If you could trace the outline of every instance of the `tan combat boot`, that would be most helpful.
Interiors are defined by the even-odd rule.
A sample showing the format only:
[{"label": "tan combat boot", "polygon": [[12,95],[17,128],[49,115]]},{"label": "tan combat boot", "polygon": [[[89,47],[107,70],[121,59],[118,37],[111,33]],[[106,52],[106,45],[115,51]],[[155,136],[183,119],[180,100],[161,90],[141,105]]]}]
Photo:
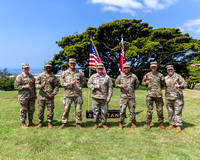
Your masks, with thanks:
[{"label": "tan combat boot", "polygon": [[174,128],[174,125],[170,125],[167,129],[171,129]]},{"label": "tan combat boot", "polygon": [[107,127],[105,123],[101,126],[105,129],[108,130],[110,128],[108,127]]},{"label": "tan combat boot", "polygon": [[29,120],[28,127],[33,126],[37,126],[31,121],[33,120]]},{"label": "tan combat boot", "polygon": [[40,124],[35,127],[37,129],[43,127],[43,124],[42,123],[38,123]]},{"label": "tan combat boot", "polygon": [[181,132],[181,126],[177,126],[176,132],[178,133]]},{"label": "tan combat boot", "polygon": [[51,122],[48,122],[48,129],[52,129],[53,127]]},{"label": "tan combat boot", "polygon": [[122,130],[123,128],[123,122],[119,122],[119,126],[118,130]]},{"label": "tan combat boot", "polygon": [[162,123],[160,123],[159,126],[160,129],[166,130],[166,128],[164,127]]},{"label": "tan combat boot", "polygon": [[77,129],[82,130],[83,129],[80,125],[80,123],[77,123],[76,126]]},{"label": "tan combat boot", "polygon": [[28,127],[25,122],[22,122],[22,128],[24,129],[28,129]]},{"label": "tan combat boot", "polygon": [[150,130],[150,123],[147,123],[147,130]]},{"label": "tan combat boot", "polygon": [[92,130],[96,130],[98,127],[98,123],[94,123],[96,124],[93,126]]},{"label": "tan combat boot", "polygon": [[131,128],[135,130],[137,130],[137,128],[134,122],[132,122],[132,124]]},{"label": "tan combat boot", "polygon": [[62,129],[67,126],[67,125],[68,124],[64,123],[57,129]]}]

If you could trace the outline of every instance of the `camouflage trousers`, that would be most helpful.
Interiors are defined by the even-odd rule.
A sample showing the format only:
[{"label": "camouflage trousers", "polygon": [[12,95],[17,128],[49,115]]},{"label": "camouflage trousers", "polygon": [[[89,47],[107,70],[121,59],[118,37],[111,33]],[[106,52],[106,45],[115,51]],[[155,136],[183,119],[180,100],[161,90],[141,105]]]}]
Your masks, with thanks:
[{"label": "camouflage trousers", "polygon": [[153,102],[155,101],[157,111],[158,121],[159,123],[163,123],[164,119],[163,114],[163,109],[164,103],[162,97],[147,97],[146,99],[146,103],[148,110],[147,108],[146,119],[147,123],[151,123],[152,119],[153,109]]},{"label": "camouflage trousers", "polygon": [[80,96],[76,96],[74,97],[64,97],[63,101],[64,107],[64,112],[62,118],[62,123],[66,123],[68,122],[70,109],[72,103],[74,102],[75,104],[76,119],[76,123],[82,123],[82,110],[83,98]]},{"label": "camouflage trousers", "polygon": [[53,121],[54,111],[54,99],[51,99],[47,100],[38,100],[38,119],[39,123],[42,123],[44,121],[44,117],[45,105],[47,106],[47,121],[51,123]]},{"label": "camouflage trousers", "polygon": [[92,106],[94,117],[94,121],[95,123],[99,123],[99,117],[101,111],[101,120],[102,124],[106,123],[107,121],[108,105],[106,99],[100,99],[92,98]]},{"label": "camouflage trousers", "polygon": [[23,100],[19,100],[21,106],[20,113],[20,120],[21,122],[25,122],[27,117],[27,111],[28,113],[28,118],[29,120],[33,120],[33,116],[35,109],[35,97],[33,98],[28,98]]},{"label": "camouflage trousers", "polygon": [[126,112],[126,110],[127,106],[128,106],[130,114],[130,121],[132,122],[136,122],[135,116],[136,118],[135,112],[135,108],[136,104],[135,99],[128,99],[120,98],[120,115],[119,122],[123,122],[125,118]]},{"label": "camouflage trousers", "polygon": [[182,126],[182,110],[184,106],[184,100],[182,99],[179,99],[175,100],[166,100],[166,105],[168,110],[168,114],[169,120],[170,125]]}]

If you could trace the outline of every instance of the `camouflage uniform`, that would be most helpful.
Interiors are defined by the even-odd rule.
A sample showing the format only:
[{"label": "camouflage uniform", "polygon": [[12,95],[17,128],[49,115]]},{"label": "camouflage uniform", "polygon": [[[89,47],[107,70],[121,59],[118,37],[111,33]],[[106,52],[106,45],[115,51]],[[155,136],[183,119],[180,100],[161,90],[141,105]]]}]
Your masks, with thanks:
[{"label": "camouflage uniform", "polygon": [[[44,116],[45,106],[46,104],[48,112],[47,114],[47,118],[48,122],[52,123],[53,119],[54,111],[54,97],[53,98],[49,98],[50,95],[54,95],[55,96],[58,92],[59,88],[58,80],[54,74],[49,74],[45,72],[41,73],[36,79],[36,88],[39,89],[40,89],[38,97],[38,119],[41,124],[44,120]],[[44,84],[44,88],[41,88],[41,85]]]},{"label": "camouflage uniform", "polygon": [[[165,77],[166,85],[165,97],[166,99],[166,105],[168,110],[168,114],[169,120],[170,125],[182,126],[182,111],[184,104],[184,99],[182,89],[186,88],[187,86],[187,85],[183,77],[176,73],[175,72],[172,76],[168,75]],[[180,85],[178,89],[175,88],[176,83],[177,84]]]},{"label": "camouflage uniform", "polygon": [[[35,110],[35,100],[36,94],[35,83],[35,79],[33,75],[29,73],[27,76],[23,71],[22,73],[18,75],[15,81],[14,86],[18,91],[18,99],[20,103],[21,107],[20,112],[20,120],[21,122],[25,122],[27,117],[27,111],[28,113],[28,119],[32,121],[33,119],[33,114]],[[25,86],[28,84],[29,84],[31,88],[30,89]],[[28,63],[27,65],[29,66]]]},{"label": "camouflage uniform", "polygon": [[[121,88],[120,99],[120,115],[119,122],[123,122],[125,117],[126,109],[126,108],[128,104],[130,115],[130,121],[135,123],[136,122],[135,115],[135,108],[136,104],[135,99],[135,91],[139,86],[139,81],[136,75],[135,75],[131,73],[129,75],[123,74],[118,76],[115,82],[115,87],[120,88]],[[126,84],[127,86],[127,88],[126,89],[122,88],[122,84]]]},{"label": "camouflage uniform", "polygon": [[156,74],[152,74],[152,72],[149,72],[144,76],[142,81],[142,85],[146,85],[146,81],[149,80],[150,82],[150,84],[148,84],[148,88],[146,94],[146,104],[148,108],[147,112],[146,117],[147,124],[150,124],[152,120],[153,108],[153,101],[155,101],[157,110],[158,119],[159,123],[163,123],[164,119],[163,114],[163,108],[164,104],[162,96],[162,89],[165,85],[165,79],[163,75],[161,73],[157,72]]},{"label": "camouflage uniform", "polygon": [[[92,107],[94,115],[94,121],[95,123],[99,123],[99,114],[101,111],[101,118],[102,124],[105,124],[107,120],[108,107],[107,98],[111,98],[113,94],[113,90],[112,88],[113,84],[111,78],[107,75],[104,74],[100,75],[97,73],[96,73],[89,78],[88,83],[88,88],[92,90]],[[102,85],[101,86],[101,89],[97,89],[98,84]]]},{"label": "camouflage uniform", "polygon": [[[74,70],[76,71],[70,71],[70,69],[67,69],[67,70],[63,72],[60,78],[60,82],[61,84],[65,89],[63,102],[64,106],[64,112],[62,118],[62,123],[67,123],[68,121],[69,113],[71,105],[74,101],[75,104],[76,116],[76,123],[81,123],[82,121],[82,106],[83,102],[82,93],[82,87],[85,81],[85,77],[83,72],[77,69]],[[76,80],[76,84],[74,85],[73,86],[71,82],[73,78],[74,79]]]}]

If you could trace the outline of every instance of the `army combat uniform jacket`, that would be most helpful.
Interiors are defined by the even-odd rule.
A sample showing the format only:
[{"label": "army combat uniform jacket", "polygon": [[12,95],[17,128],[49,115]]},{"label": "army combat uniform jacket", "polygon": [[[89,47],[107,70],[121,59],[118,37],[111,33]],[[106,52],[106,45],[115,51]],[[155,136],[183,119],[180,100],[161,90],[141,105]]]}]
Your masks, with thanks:
[{"label": "army combat uniform jacket", "polygon": [[[131,73],[132,74],[128,74],[130,75],[123,74],[117,77],[119,78],[116,79],[115,86],[115,87],[120,88],[121,88],[120,98],[135,98],[135,90],[139,88],[139,81],[136,75],[135,75]],[[123,83],[127,84],[127,88],[125,89],[121,87]]]},{"label": "army combat uniform jacket", "polygon": [[[187,83],[185,81],[183,77],[176,73],[175,73],[171,76],[167,75],[165,78],[166,83],[166,87],[165,98],[168,100],[170,100],[183,99],[183,94],[182,89],[186,88],[187,87]],[[175,85],[177,84],[181,86],[177,89],[175,89]]]},{"label": "army combat uniform jacket", "polygon": [[[88,83],[88,89],[89,87],[92,91],[92,97],[98,99],[104,99],[111,98],[113,94],[113,90],[112,88],[113,84],[111,78],[107,75],[104,74],[100,75],[97,73],[93,75],[89,78]],[[101,86],[101,90],[97,89],[97,85],[100,84]]]},{"label": "army combat uniform jacket", "polygon": [[[35,80],[34,76],[31,74],[29,73],[27,76],[23,71],[22,73],[18,75],[15,81],[14,86],[16,90],[17,88],[18,92],[18,99],[19,101],[24,100],[28,98],[35,98],[36,96]],[[30,89],[25,86],[28,84],[29,84],[31,88]]]},{"label": "army combat uniform jacket", "polygon": [[[80,96],[82,97],[82,86],[83,86],[85,81],[85,77],[83,72],[77,69],[76,68],[74,72],[73,72],[68,69],[67,70],[63,72],[60,78],[60,82],[63,87],[65,88],[65,92],[64,93],[65,97],[69,97]],[[71,83],[72,79],[75,79],[76,81],[76,85],[72,85]]]},{"label": "army combat uniform jacket", "polygon": [[[52,74],[46,74],[48,73],[44,72],[43,73],[39,75],[36,79],[36,88],[39,89],[40,89],[38,97],[38,99],[43,100],[47,100],[49,99],[48,96],[54,94],[52,95],[56,95],[58,93],[59,89],[59,87],[58,80],[55,75],[51,73]],[[44,84],[44,88],[41,88],[41,85]]]},{"label": "army combat uniform jacket", "polygon": [[155,74],[154,74],[151,72],[148,73],[144,76],[142,81],[142,85],[146,85],[146,81],[149,80],[150,82],[150,84],[148,84],[148,87],[146,95],[147,99],[149,97],[162,97],[162,88],[166,87],[165,86],[165,80],[164,76],[160,73],[158,72]]}]

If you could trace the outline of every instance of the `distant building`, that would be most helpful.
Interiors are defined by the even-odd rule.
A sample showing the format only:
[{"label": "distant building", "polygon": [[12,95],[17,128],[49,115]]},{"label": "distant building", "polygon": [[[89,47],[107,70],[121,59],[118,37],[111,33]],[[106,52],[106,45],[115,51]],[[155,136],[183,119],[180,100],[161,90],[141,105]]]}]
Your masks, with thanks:
[{"label": "distant building", "polygon": [[13,78],[17,76],[14,75],[9,75],[8,78]]},{"label": "distant building", "polygon": [[200,66],[200,64],[191,64],[191,66]]}]

